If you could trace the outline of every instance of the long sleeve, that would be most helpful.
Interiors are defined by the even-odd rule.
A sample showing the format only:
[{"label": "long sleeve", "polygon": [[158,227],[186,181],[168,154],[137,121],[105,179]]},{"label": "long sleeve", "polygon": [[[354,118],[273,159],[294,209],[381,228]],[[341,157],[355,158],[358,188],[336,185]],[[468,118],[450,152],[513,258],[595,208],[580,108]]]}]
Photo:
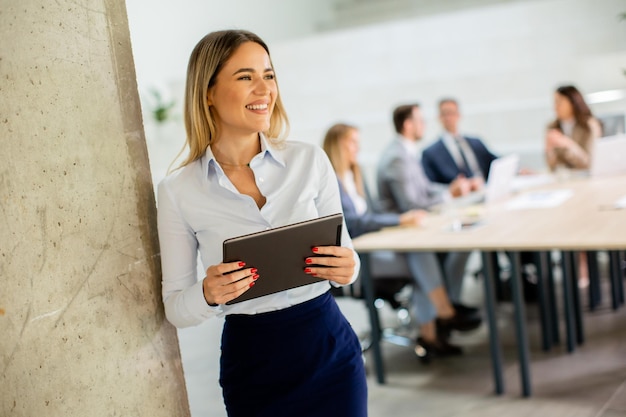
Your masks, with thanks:
[{"label": "long sleeve", "polygon": [[[320,217],[340,212],[342,212],[342,202],[337,179],[331,164],[326,155],[321,149],[315,148],[318,153],[317,159],[320,166],[319,170],[323,173],[320,179],[320,189],[318,197],[315,201]],[[344,226],[342,229],[342,234],[341,243],[343,247],[353,248],[352,242],[348,231],[347,220],[344,212]],[[349,283],[353,283],[357,278],[360,270],[360,259],[357,253],[353,250],[354,259],[356,264],[354,273]],[[331,281],[332,286],[338,286],[340,285]]]},{"label": "long sleeve", "polygon": [[349,233],[353,238],[366,233],[379,230],[384,227],[395,226],[399,224],[399,219],[400,215],[396,213],[380,213],[373,211],[371,199],[367,191],[366,199],[368,204],[368,210],[361,215],[357,214],[354,204],[343,187],[339,183],[339,188],[341,197],[341,201],[345,219]]},{"label": "long sleeve", "polygon": [[575,126],[568,146],[555,149],[554,158],[548,160],[551,170],[559,163],[565,164],[568,168],[579,169],[588,169],[594,142],[601,136],[601,127],[599,123],[594,117],[588,120],[588,130],[584,129],[579,126]]},{"label": "long sleeve", "polygon": [[221,311],[221,307],[212,307],[207,304],[203,294],[202,280],[197,281],[197,269],[198,243],[193,232],[185,222],[177,206],[175,197],[168,188],[167,182],[163,180],[158,189],[158,216],[157,216],[161,254],[163,280],[162,285],[163,300],[167,319],[177,327],[186,327],[200,324],[205,320],[215,316]]},{"label": "long sleeve", "polygon": [[[417,161],[412,161],[414,165],[408,166],[409,161],[405,158],[399,157],[395,157],[390,163],[387,168],[387,185],[398,212],[405,212],[414,209],[422,209],[427,210],[432,206],[441,202],[441,196],[437,194],[435,189],[424,173],[420,163]],[[414,173],[414,178],[410,175]]]}]

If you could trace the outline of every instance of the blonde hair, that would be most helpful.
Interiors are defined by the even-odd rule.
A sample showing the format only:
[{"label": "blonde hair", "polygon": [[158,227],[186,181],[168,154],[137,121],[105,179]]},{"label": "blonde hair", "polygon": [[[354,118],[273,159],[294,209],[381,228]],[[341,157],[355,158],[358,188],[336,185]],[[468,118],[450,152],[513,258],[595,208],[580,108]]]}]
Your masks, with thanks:
[{"label": "blonde hair", "polygon": [[337,123],[329,128],[325,136],[323,143],[323,148],[327,155],[338,177],[340,182],[342,182],[342,178],[346,171],[352,171],[358,192],[361,196],[365,196],[362,177],[360,168],[357,164],[348,162],[341,146],[341,141],[347,138],[348,134],[352,131],[359,131],[355,126],[342,123]]},{"label": "blonde hair", "polygon": [[[239,46],[247,42],[254,42],[262,46],[269,55],[269,49],[260,37],[251,32],[242,30],[225,30],[210,33],[203,37],[194,48],[189,59],[185,91],[184,118],[186,133],[186,143],[178,157],[188,148],[188,154],[178,168],[183,167],[202,157],[217,136],[217,126],[213,110],[208,104],[207,96],[209,89],[215,85],[217,75]],[[289,127],[288,117],[278,93],[270,121],[270,127],[264,134],[272,144],[280,145],[288,133]]]}]

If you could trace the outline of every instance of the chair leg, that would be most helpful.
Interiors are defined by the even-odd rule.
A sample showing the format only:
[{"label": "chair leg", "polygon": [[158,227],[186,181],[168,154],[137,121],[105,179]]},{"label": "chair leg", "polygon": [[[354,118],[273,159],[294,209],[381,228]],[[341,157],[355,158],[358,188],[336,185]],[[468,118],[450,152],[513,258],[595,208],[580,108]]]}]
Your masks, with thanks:
[{"label": "chair leg", "polygon": [[369,314],[371,329],[371,346],[373,350],[374,362],[377,377],[377,381],[381,384],[385,384],[385,375],[384,364],[382,358],[382,353],[380,343],[380,322],[378,312],[374,304],[374,297],[369,264],[370,259],[368,253],[361,253],[359,255],[361,259],[361,277],[364,297]]}]

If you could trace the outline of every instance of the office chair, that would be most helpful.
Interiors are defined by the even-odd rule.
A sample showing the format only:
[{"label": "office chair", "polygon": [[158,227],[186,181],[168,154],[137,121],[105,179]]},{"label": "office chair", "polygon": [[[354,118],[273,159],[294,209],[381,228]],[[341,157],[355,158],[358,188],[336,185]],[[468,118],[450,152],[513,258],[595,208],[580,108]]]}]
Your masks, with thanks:
[{"label": "office chair", "polygon": [[[381,339],[395,345],[414,348],[416,335],[410,307],[414,282],[408,269],[406,261],[403,255],[389,251],[381,251],[370,253],[370,269],[374,298],[374,307],[378,310],[380,335]],[[351,286],[344,289],[333,289],[334,294],[340,296],[348,296],[358,299],[365,300],[364,294],[359,277]],[[386,306],[391,309],[395,314],[394,324],[383,327],[380,318]],[[371,333],[360,338],[362,350],[366,352],[371,346]]]}]

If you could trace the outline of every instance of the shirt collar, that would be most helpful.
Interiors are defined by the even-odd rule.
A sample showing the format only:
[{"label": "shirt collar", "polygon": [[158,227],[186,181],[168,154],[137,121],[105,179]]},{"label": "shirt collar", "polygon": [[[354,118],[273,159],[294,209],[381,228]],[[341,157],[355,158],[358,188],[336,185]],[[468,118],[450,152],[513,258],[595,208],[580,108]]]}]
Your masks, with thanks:
[{"label": "shirt collar", "polygon": [[451,133],[447,131],[442,132],[442,137],[445,143],[446,142],[453,144],[458,141],[463,139],[463,136],[459,134],[455,136]]},{"label": "shirt collar", "polygon": [[406,150],[408,154],[416,158],[419,154],[419,149],[420,149],[417,141],[414,141],[407,138],[401,135],[398,135],[398,139]]},{"label": "shirt collar", "polygon": [[[263,133],[259,133],[259,137],[261,148],[261,152],[252,158],[251,163],[252,165],[254,161],[268,157],[273,160],[282,167],[285,167],[284,157],[276,146],[272,146]],[[208,177],[212,173],[223,172],[218,165],[215,157],[210,146],[208,146],[203,157],[201,162],[203,171]]]}]

